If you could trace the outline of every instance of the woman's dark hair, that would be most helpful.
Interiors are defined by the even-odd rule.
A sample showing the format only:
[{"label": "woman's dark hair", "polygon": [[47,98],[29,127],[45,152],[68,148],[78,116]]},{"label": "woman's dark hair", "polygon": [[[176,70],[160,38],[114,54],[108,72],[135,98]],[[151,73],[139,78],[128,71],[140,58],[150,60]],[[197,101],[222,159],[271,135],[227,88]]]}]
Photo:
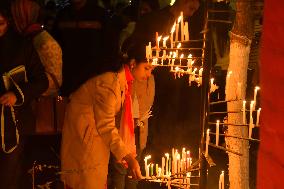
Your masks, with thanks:
[{"label": "woman's dark hair", "polygon": [[135,59],[138,64],[142,62],[143,62],[147,61],[146,56],[146,45],[145,45],[142,43],[137,43],[135,44],[134,44],[130,46],[129,47],[126,52],[126,53],[128,57],[128,59]]},{"label": "woman's dark hair", "polygon": [[0,14],[4,17],[9,20],[11,19],[10,4],[8,0],[0,0]]}]

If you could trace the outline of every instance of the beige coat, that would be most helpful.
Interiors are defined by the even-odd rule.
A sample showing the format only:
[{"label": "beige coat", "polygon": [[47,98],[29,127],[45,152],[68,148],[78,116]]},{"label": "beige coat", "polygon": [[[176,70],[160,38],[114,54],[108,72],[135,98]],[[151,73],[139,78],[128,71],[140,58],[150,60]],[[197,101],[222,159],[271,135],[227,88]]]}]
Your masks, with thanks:
[{"label": "beige coat", "polygon": [[[139,105],[139,113],[140,117],[144,115],[150,108],[153,104],[155,93],[155,86],[154,77],[155,76],[151,75],[148,80],[141,81],[135,80],[134,79],[132,94],[132,99],[134,99],[134,97],[135,93],[136,93]],[[148,134],[148,119],[144,120],[143,119],[144,124],[143,127],[140,128],[140,137],[139,135],[140,141],[139,139],[140,147],[139,145],[140,150],[143,150],[146,146]]]},{"label": "beige coat", "polygon": [[118,73],[112,73],[108,72],[93,78],[84,83],[80,88],[71,95],[71,100],[67,107],[62,134],[62,147],[61,151],[62,171],[62,180],[70,187],[74,189],[104,189],[106,184],[108,171],[109,155],[111,151],[117,159],[120,160],[129,153],[122,140],[115,125],[115,116],[119,111],[124,100],[126,85],[127,87],[124,70]]}]

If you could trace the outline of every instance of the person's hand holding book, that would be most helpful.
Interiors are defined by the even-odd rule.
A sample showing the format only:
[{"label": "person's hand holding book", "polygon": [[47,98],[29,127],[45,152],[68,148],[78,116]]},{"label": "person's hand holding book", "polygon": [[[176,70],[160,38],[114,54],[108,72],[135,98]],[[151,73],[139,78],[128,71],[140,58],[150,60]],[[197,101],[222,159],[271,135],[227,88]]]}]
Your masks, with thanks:
[{"label": "person's hand holding book", "polygon": [[7,106],[14,106],[17,100],[17,99],[16,95],[12,92],[8,92],[4,94],[0,97],[0,104]]}]

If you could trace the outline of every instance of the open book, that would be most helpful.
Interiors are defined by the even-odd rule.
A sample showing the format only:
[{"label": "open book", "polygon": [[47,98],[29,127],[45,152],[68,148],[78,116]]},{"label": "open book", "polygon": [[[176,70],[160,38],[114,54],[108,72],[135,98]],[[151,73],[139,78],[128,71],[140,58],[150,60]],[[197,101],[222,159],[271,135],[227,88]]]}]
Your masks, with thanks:
[{"label": "open book", "polygon": [[23,65],[19,65],[8,72],[4,73],[2,77],[3,79],[4,85],[6,89],[6,90],[10,90],[13,86],[17,88],[18,83],[28,82],[26,73],[25,66]]}]

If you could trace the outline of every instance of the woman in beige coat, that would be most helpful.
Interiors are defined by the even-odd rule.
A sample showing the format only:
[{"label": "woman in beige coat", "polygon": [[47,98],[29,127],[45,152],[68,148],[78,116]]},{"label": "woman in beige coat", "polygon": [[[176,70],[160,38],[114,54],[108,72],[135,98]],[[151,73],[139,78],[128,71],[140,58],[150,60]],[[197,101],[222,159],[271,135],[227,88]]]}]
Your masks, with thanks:
[{"label": "woman in beige coat", "polygon": [[[139,165],[135,158],[135,154],[131,150],[130,146],[123,142],[118,130],[119,115],[124,104],[126,93],[128,88],[127,77],[128,65],[117,72],[107,72],[92,78],[87,81],[70,96],[70,102],[67,107],[62,135],[62,147],[61,151],[62,171],[62,179],[69,188],[76,189],[104,189],[106,184],[110,151],[118,161],[126,160],[133,178],[141,178],[141,174]],[[151,71],[148,64],[145,62],[133,69],[138,69],[134,73],[136,78],[148,78]]]}]

